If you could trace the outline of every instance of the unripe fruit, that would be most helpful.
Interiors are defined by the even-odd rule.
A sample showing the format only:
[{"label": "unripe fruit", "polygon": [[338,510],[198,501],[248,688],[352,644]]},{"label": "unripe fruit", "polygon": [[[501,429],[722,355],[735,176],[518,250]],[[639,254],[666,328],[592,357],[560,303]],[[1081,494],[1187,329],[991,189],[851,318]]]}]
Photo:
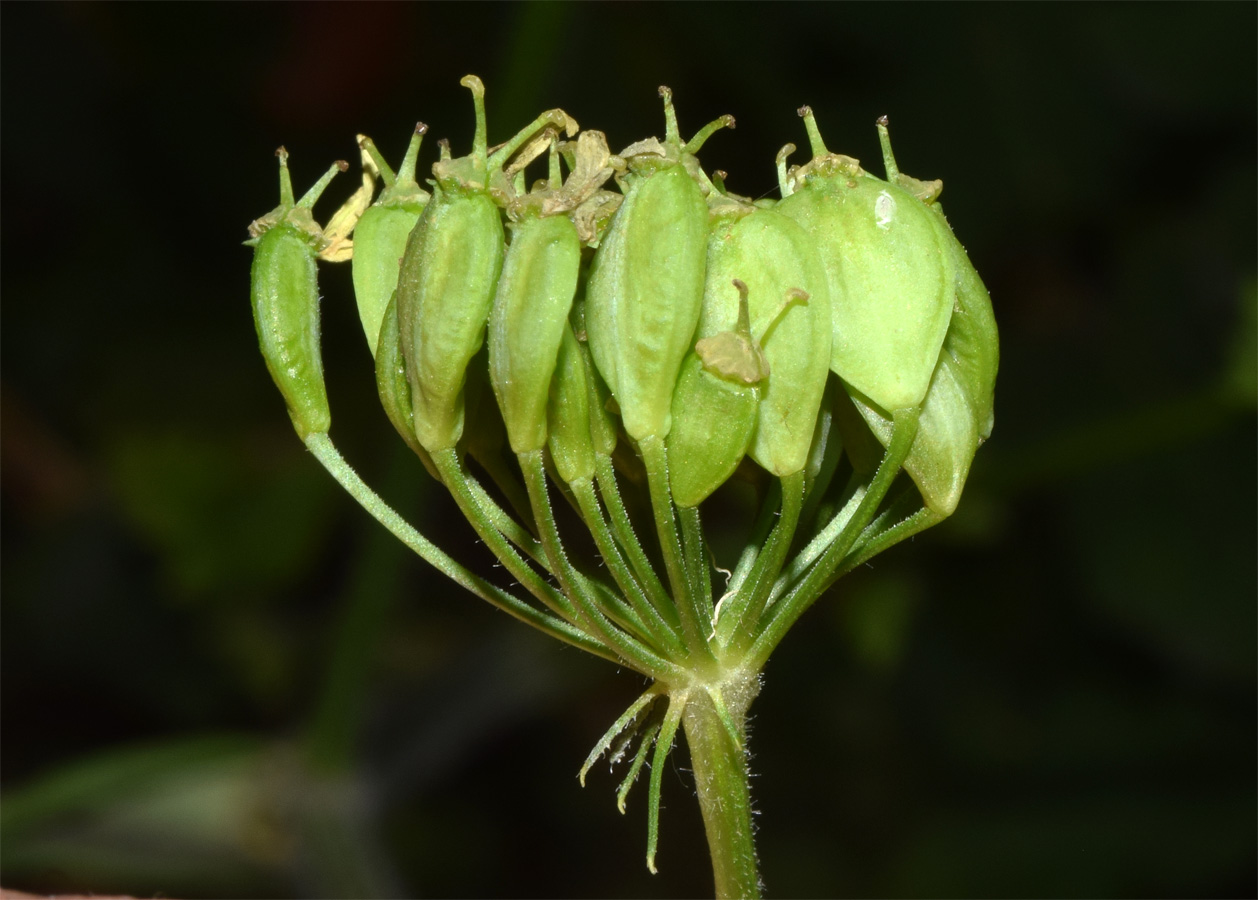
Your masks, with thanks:
[{"label": "unripe fruit", "polygon": [[395,292],[385,310],[380,327],[377,347],[373,351],[375,356],[377,391],[387,417],[409,447],[418,455],[426,469],[439,482],[441,478],[428,453],[420,444],[415,435],[410,387],[402,355]]},{"label": "unripe fruit", "polygon": [[[958,378],[974,411],[980,443],[990,436],[994,421],[994,385],[999,363],[999,344],[996,324],[989,295],[979,276],[958,241],[951,237],[957,275],[955,305],[943,349],[956,363]],[[942,221],[942,211],[935,207]]]},{"label": "unripe fruit", "polygon": [[617,401],[627,435],[637,442],[649,437],[664,438],[670,430],[672,399],[682,361],[692,345],[703,295],[709,210],[702,189],[686,162],[715,128],[732,124],[732,119],[720,119],[685,146],[681,144],[669,91],[662,87],[666,116],[666,143],[642,141],[623,152],[634,171],[622,181],[625,195],[593,259],[587,290],[586,325],[593,359]]},{"label": "unripe fruit", "polygon": [[595,452],[591,436],[590,417],[590,390],[580,346],[570,327],[563,330],[554,376],[551,383],[548,407],[548,442],[552,459],[561,478],[568,483],[593,477],[595,470]]},{"label": "unripe fruit", "polygon": [[566,118],[558,110],[545,114],[489,157],[488,153],[483,100],[484,89],[479,79],[468,75],[462,83],[472,90],[477,122],[472,155],[456,160],[444,158],[433,167],[438,186],[407,243],[398,284],[398,311],[403,353],[411,386],[415,431],[421,445],[431,453],[455,447],[462,435],[464,414],[463,389],[468,363],[481,347],[505,252],[502,220],[487,186],[511,154],[546,125],[566,124]]},{"label": "unripe fruit", "polygon": [[887,411],[918,406],[926,395],[951,314],[955,265],[950,249],[935,227],[934,214],[904,188],[869,175],[854,159],[829,153],[823,144],[809,109],[801,109],[812,141],[814,159],[795,173],[795,189],[775,209],[801,223],[818,243],[832,293],[833,335],[831,367],[844,381]]},{"label": "unripe fruit", "polygon": [[412,389],[416,435],[423,446],[431,452],[452,448],[462,435],[464,410],[462,394],[467,364],[482,345],[485,326],[504,255],[503,231],[497,208],[487,194],[443,190],[439,187],[408,242],[398,286],[398,309],[403,352]]},{"label": "unripe fruit", "polygon": [[[990,435],[993,422],[993,393],[999,353],[996,327],[988,293],[934,201],[942,186],[940,182],[925,184],[898,173],[884,119],[879,125],[888,177],[911,187],[924,187],[914,193],[914,202],[930,214],[937,239],[949,255],[954,276],[948,291],[953,311],[922,409],[917,435],[903,466],[917,485],[927,507],[943,516],[951,515],[958,503],[977,447]],[[892,429],[891,418],[855,391],[852,399],[878,440],[885,446],[890,444]]]},{"label": "unripe fruit", "polygon": [[355,295],[363,328],[372,354],[376,352],[383,316],[397,286],[401,259],[405,251],[408,239],[431,195],[419,186],[415,179],[416,165],[422,138],[428,127],[420,123],[416,128],[401,165],[395,175],[370,139],[360,136],[360,144],[366,157],[385,183],[385,188],[376,202],[362,213],[354,230],[352,272]]},{"label": "unripe fruit", "polygon": [[575,166],[567,184],[561,183],[558,150],[551,133],[550,179],[531,193],[508,201],[511,240],[497,288],[489,324],[489,357],[490,375],[512,448],[517,454],[543,449],[547,440],[547,403],[553,373],[579,282],[583,244],[577,226],[569,217],[611,176],[605,139],[597,132],[582,133],[573,161]]},{"label": "unripe fruit", "polygon": [[546,216],[533,215],[512,226],[512,240],[498,285],[490,320],[489,345],[490,373],[513,452],[520,453],[541,449],[547,443],[546,410],[551,380],[577,285],[582,248],[573,223],[564,215]]},{"label": "unripe fruit", "polygon": [[260,348],[273,381],[282,393],[296,431],[303,440],[312,433],[325,433],[330,429],[331,418],[324,381],[320,345],[319,310],[316,259],[329,242],[311,215],[311,208],[336,173],[349,167],[343,161],[336,164],[299,200],[294,202],[286,149],[277,150],[280,162],[281,203],[275,210],[250,225],[251,245],[255,247],[251,276],[252,308]]},{"label": "unripe fruit", "polygon": [[728,479],[743,458],[753,435],[763,381],[769,376],[769,365],[760,346],[750,334],[747,285],[735,279],[733,283],[740,296],[737,327],[699,340],[683,364],[673,401],[674,426],[667,439],[671,490],[676,504],[682,507],[695,507]]}]

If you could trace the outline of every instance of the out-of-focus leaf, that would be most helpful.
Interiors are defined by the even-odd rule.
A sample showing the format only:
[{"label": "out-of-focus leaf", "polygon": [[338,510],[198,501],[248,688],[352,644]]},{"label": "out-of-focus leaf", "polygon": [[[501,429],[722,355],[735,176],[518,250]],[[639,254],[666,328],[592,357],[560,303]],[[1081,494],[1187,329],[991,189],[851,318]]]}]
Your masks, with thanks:
[{"label": "out-of-focus leaf", "polygon": [[235,892],[245,883],[260,891],[276,890],[276,876],[292,853],[275,817],[274,764],[262,742],[250,737],[225,736],[178,740],[111,752],[60,768],[4,797],[0,852],[6,879],[47,878],[50,872],[67,872],[67,887],[194,893]]}]

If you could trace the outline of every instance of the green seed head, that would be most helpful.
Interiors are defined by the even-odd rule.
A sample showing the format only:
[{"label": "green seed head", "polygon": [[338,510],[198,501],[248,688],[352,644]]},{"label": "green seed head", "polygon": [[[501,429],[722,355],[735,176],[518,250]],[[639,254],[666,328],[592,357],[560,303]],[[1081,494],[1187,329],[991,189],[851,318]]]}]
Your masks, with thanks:
[{"label": "green seed head", "polygon": [[[729,193],[724,172],[705,173],[694,154],[733,118],[718,118],[685,142],[668,89],[662,87],[665,132],[612,154],[601,131],[585,131],[560,109],[544,112],[502,145],[490,147],[481,79],[467,76],[476,118],[470,153],[457,158],[443,139],[427,193],[415,177],[423,125],[419,126],[396,173],[362,136],[363,186],[320,228],[310,209],[338,165],[297,201],[281,154],[281,205],[252,224],[254,317],[264,358],[308,449],[373,515],[443,573],[525,623],[655,680],[595,747],[580,777],[604,750],[619,755],[640,739],[618,801],[651,758],[647,865],[654,871],[660,786],[668,753],[683,722],[698,771],[718,753],[736,775],[745,759],[745,715],[765,663],[795,620],[843,573],[954,511],[977,448],[991,431],[998,346],[990,298],[938,206],[942,182],[917,180],[899,171],[884,118],[878,122],[886,180],[826,148],[810,109],[801,108],[813,158],[803,166],[788,166],[793,144],[775,157],[781,200]],[[502,579],[479,578],[416,532],[364,485],[334,449],[319,349],[317,264],[352,256],[359,314],[375,359],[377,387],[385,413],[505,569]],[[736,513],[753,497],[760,511],[729,531],[746,545],[709,542],[702,521]],[[719,895],[756,894],[754,865],[731,880],[717,868]],[[750,838],[750,826],[720,812],[730,832]],[[734,478],[744,483],[710,504],[699,506]],[[738,864],[755,860],[752,847],[739,836]],[[556,515],[559,494],[576,515]],[[748,819],[745,793],[731,810]],[[590,540],[568,538],[583,524]]]}]

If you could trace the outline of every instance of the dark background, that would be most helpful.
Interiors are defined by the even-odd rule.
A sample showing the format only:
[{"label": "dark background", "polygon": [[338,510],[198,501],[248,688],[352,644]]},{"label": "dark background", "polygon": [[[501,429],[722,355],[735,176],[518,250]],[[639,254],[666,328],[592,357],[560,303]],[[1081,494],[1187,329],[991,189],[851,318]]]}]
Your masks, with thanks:
[{"label": "dark background", "polygon": [[[942,202],[992,293],[1003,342],[995,428],[954,518],[852,575],[811,611],[770,663],[751,727],[762,871],[771,896],[1252,896],[1255,889],[1255,482],[1256,8],[1253,4],[967,5],[7,4],[3,6],[2,711],[2,882],[9,888],[173,896],[680,896],[710,893],[710,869],[683,751],[665,778],[660,875],[646,873],[644,793],[620,817],[602,764],[582,792],[574,776],[589,747],[641,687],[640,680],[539,636],[458,591],[409,554],[342,494],[297,442],[261,361],[249,316],[246,224],[276,204],[275,146],[288,146],[299,192],[366,132],[396,161],[417,118],[466,153],[473,125],[463,74],[486,79],[491,141],[502,140],[542,108],[560,106],[619,146],[663,130],[656,85],[673,87],[684,132],[728,111],[739,128],[713,137],[701,158],[741,194],[773,195],[775,151],[805,139],[795,108],[810,102],[831,148],[879,165],[874,118],[888,113],[902,168],[946,183]],[[486,557],[380,414],[344,268],[323,267],[325,351],[338,443],[371,484],[463,560]],[[342,176],[320,209],[322,219],[356,183]]]}]

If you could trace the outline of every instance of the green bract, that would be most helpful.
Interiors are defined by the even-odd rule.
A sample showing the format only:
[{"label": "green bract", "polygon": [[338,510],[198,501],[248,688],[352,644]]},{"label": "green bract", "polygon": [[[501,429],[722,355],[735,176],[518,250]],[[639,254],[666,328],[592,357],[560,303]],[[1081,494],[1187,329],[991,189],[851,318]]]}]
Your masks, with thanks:
[{"label": "green bract", "polygon": [[[954,512],[978,448],[991,432],[998,345],[991,299],[936,202],[943,183],[918,181],[898,171],[883,119],[878,122],[887,179],[871,176],[851,157],[828,152],[807,107],[801,110],[814,152],[809,164],[787,171],[788,143],[775,159],[783,198],[752,201],[726,190],[726,173],[706,174],[696,155],[711,133],[734,122],[725,116],[682,143],[670,92],[662,87],[667,131],[611,154],[602,131],[584,131],[559,109],[546,112],[490,153],[481,80],[468,75],[477,117],[471,153],[455,159],[443,140],[427,194],[417,178],[421,125],[396,175],[363,137],[363,184],[321,229],[310,209],[340,163],[296,203],[281,151],[281,206],[251,225],[253,309],[262,353],[307,448],[370,513],[439,571],[519,621],[649,679],[650,685],[598,742],[580,772],[581,781],[603,752],[629,761],[616,798],[620,809],[649,760],[647,865],[655,871],[664,771],[679,733],[688,743],[720,897],[759,896],[747,764],[747,715],[766,662],[795,622],[842,574]],[[319,351],[317,264],[351,259],[358,312],[373,353],[378,393],[387,418],[446,490],[501,569],[502,588],[466,569],[411,527],[366,486],[335,449]],[[545,155],[545,178],[529,183],[529,168]]]}]

